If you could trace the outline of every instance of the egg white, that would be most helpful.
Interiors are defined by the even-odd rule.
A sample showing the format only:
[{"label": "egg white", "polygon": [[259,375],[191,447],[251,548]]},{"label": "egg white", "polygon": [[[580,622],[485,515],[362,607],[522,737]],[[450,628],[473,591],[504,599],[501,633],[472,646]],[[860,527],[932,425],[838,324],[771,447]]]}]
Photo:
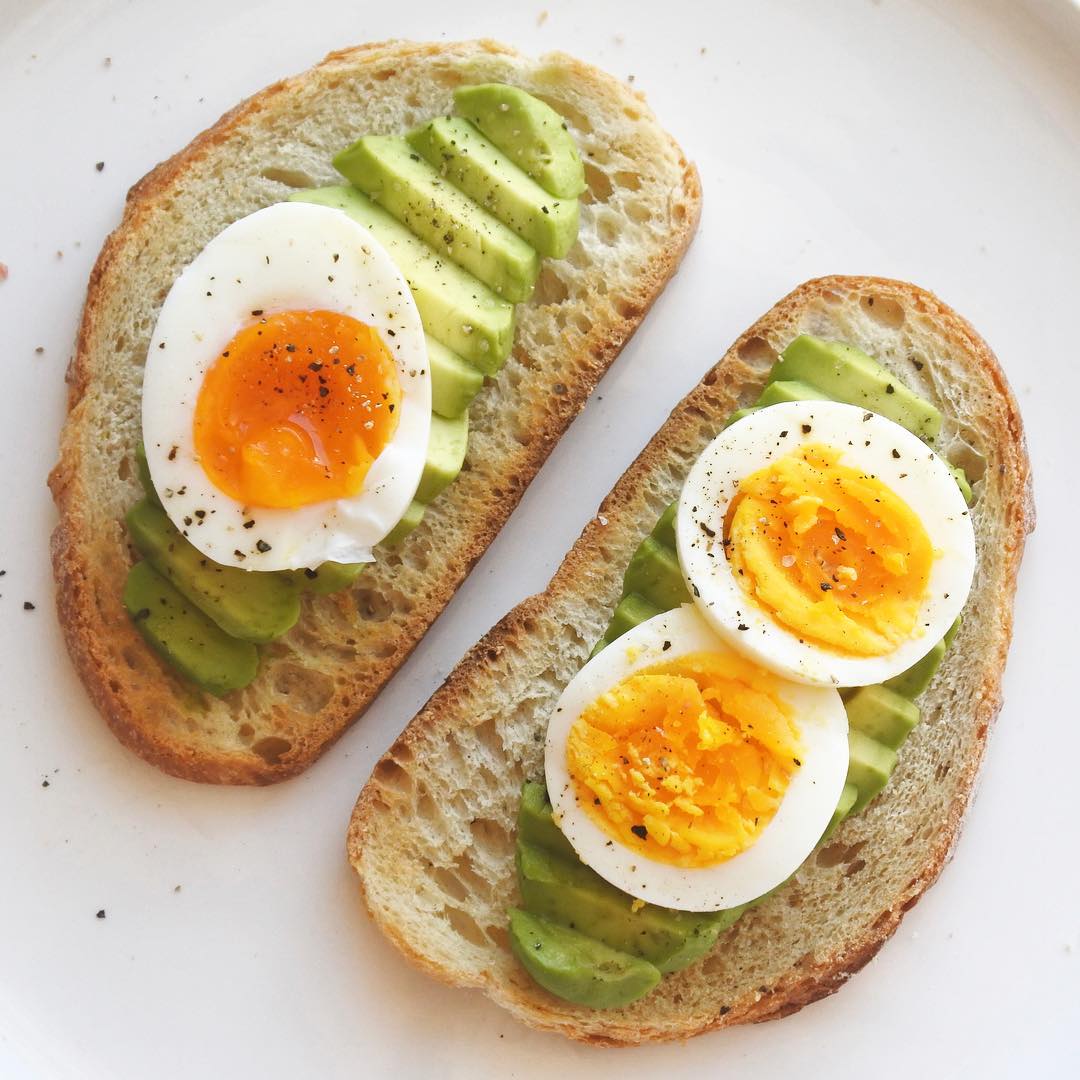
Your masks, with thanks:
[{"label": "egg white", "polygon": [[[915,435],[890,420],[852,405],[825,401],[802,401],[775,405],[746,416],[725,430],[705,448],[690,472],[680,498],[676,527],[679,561],[694,601],[706,619],[733,647],[787,678],[811,684],[853,687],[878,683],[903,672],[928,652],[954,622],[966,600],[975,570],[976,548],[969,510],[945,461]],[[904,500],[919,518],[936,553],[914,633],[889,653],[868,658],[846,655],[805,641],[761,607],[742,588],[724,553],[722,523],[741,479],[806,444],[823,444],[843,452],[839,463],[872,474]]]},{"label": "egg white", "polygon": [[618,844],[594,822],[580,802],[566,763],[566,744],[570,728],[588,705],[633,673],[695,652],[727,653],[731,649],[690,604],[642,622],[612,643],[586,664],[565,688],[549,723],[545,751],[546,783],[557,823],[581,859],[600,876],[633,897],[673,909],[701,912],[726,909],[758,898],[788,879],[818,843],[838,803],[848,768],[847,716],[837,690],[778,680],[780,697],[793,708],[803,747],[801,765],[793,775],[778,810],[751,847],[724,862],[705,868],[684,868],[646,859],[639,851]]},{"label": "egg white", "polygon": [[[164,302],[148,351],[142,398],[143,437],[152,480],[168,516],[195,547],[217,563],[262,571],[314,568],[327,561],[371,562],[371,550],[403,516],[420,482],[430,433],[431,387],[423,329],[407,283],[383,246],[363,227],[335,208],[284,202],[262,209],[232,224],[210,242],[177,279]],[[235,334],[262,314],[316,308],[346,314],[375,328],[395,360],[402,391],[397,430],[371,466],[359,495],[290,509],[247,507],[218,489],[200,466],[194,443],[194,411],[205,374]]]}]

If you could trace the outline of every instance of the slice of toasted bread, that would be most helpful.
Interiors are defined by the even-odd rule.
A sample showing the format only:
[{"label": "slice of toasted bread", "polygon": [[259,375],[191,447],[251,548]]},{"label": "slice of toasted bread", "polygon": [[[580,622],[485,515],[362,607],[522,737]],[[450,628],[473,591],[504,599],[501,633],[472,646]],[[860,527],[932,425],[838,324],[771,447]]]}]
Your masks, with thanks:
[{"label": "slice of toasted bread", "polygon": [[[70,410],[50,484],[61,518],[51,541],[59,614],[70,653],[94,701],[123,743],[166,771],[195,781],[267,784],[299,773],[341,735],[410,653],[506,520],[535,473],[671,277],[696,228],[700,207],[699,177],[635,91],[593,67],[558,53],[532,61],[500,45],[482,41],[434,46],[391,41],[338,52],[299,76],[275,84],[243,103],[131,189],[122,223],[106,242],[92,273],[70,378]],[[233,220],[286,197],[293,188],[340,182],[330,164],[332,154],[362,133],[402,132],[420,120],[453,111],[452,90],[465,82],[517,83],[562,113],[586,163],[579,240],[565,260],[546,261],[532,299],[519,307],[514,352],[496,381],[485,387],[470,410],[471,439],[463,471],[398,550],[381,557],[350,592],[307,599],[295,629],[265,649],[257,681],[221,701],[201,694],[177,677],[147,648],[121,605],[121,588],[131,559],[121,516],[140,495],[132,459],[140,428],[140,385],[147,344],[161,303],[177,275],[208,241]]]},{"label": "slice of toasted bread", "polygon": [[[605,500],[544,593],[522,602],[471,650],[375,768],[355,807],[347,848],[375,922],[418,967],[454,985],[478,987],[527,1023],[600,1045],[685,1038],[719,1026],[783,1017],[834,991],[871,958],[938,874],[952,850],[1000,700],[1000,683],[1011,633],[1012,603],[1025,537],[1035,524],[1029,466],[1018,408],[992,352],[967,323],[935,297],[911,285],[882,279],[830,277],[803,284],[751,327],[681,403]],[[870,353],[940,407],[947,419],[938,446],[974,480],[978,564],[962,627],[929,692],[921,699],[922,720],[902,749],[898,767],[883,794],[861,814],[848,820],[774,896],[741,918],[706,959],[664,980],[654,992],[630,1007],[600,1012],[563,1002],[533,983],[508,950],[506,909],[517,901],[513,853],[520,785],[524,778],[543,778],[543,733],[556,700],[606,628],[631,553],[678,491],[691,465],[734,408],[752,403],[779,351],[801,331],[851,343]]]}]

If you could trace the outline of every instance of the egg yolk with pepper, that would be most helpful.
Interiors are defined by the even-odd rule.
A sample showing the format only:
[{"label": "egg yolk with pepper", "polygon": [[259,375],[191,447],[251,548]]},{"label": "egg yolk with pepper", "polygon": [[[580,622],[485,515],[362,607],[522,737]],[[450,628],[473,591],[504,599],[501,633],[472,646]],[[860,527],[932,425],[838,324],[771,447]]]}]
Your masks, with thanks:
[{"label": "egg yolk with pepper", "polygon": [[739,584],[753,601],[803,640],[852,656],[884,655],[917,632],[919,612],[927,590],[935,553],[929,537],[918,516],[893,490],[872,475],[840,464],[840,450],[810,443],[742,479],[726,514],[724,527],[725,551]]},{"label": "egg yolk with pepper", "polygon": [[291,508],[358,495],[371,464],[391,439],[397,427],[401,388],[394,360],[376,329],[347,315],[324,310],[290,311],[268,315],[240,329],[205,374],[196,405],[194,424],[195,447],[204,472],[220,491],[249,507]]},{"label": "egg yolk with pepper", "polygon": [[776,677],[736,654],[694,653],[640,671],[626,678],[589,705],[571,727],[567,743],[567,765],[579,800],[593,821],[617,843],[640,851],[648,859],[684,867],[707,867],[729,859],[749,847],[776,813],[794,772],[800,767],[801,743],[791,708],[779,697]]}]

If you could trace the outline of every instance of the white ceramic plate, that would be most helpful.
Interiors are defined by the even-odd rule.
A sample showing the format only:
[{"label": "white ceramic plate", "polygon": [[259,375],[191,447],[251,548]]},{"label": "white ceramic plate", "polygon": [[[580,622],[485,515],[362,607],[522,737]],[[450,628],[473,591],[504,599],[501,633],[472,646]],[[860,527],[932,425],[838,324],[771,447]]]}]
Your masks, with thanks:
[{"label": "white ceramic plate", "polygon": [[[1071,675],[1077,670],[1077,508],[1074,473],[1080,392],[1077,292],[1080,277],[1080,12],[1065,2],[919,4],[888,0],[691,3],[344,3],[340,0],[187,0],[145,5],[121,0],[0,0],[0,258],[11,274],[0,286],[3,386],[0,395],[0,679],[0,1075],[46,1077],[646,1076],[917,1075],[1066,1075],[1080,1055],[1080,879],[1075,795],[1080,733]],[[981,790],[954,862],[880,955],[844,992],[782,1022],[639,1051],[597,1052],[526,1030],[478,995],[447,990],[410,969],[367,921],[342,845],[347,816],[372,763],[468,646],[517,600],[541,588],[599,500],[680,397],[741,330],[802,279],[833,271],[906,277],[933,289],[975,323],[1000,356],[1024,409],[1038,483],[1040,521],[1022,575],[1005,708],[989,752]],[[449,610],[368,715],[306,776],[271,790],[214,790],[166,778],[119,747],[89,704],[67,661],[56,624],[46,548],[55,515],[44,486],[64,408],[63,374],[90,265],[132,182],[244,96],[346,44],[397,36],[434,39],[486,35],[534,52],[563,47],[634,81],[700,167],[706,194],[703,226],[682,270]]]}]

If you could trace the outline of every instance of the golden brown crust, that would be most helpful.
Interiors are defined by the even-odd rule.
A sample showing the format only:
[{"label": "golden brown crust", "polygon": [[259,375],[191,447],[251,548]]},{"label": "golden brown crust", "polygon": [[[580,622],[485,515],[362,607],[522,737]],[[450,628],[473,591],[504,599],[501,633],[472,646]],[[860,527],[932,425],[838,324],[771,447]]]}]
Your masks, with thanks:
[{"label": "golden brown crust", "polygon": [[[348,857],[359,874],[369,912],[382,931],[422,970],[452,985],[480,988],[526,1023],[596,1045],[619,1046],[686,1038],[720,1027],[781,1018],[835,992],[876,954],[910,909],[937,878],[955,846],[983,756],[987,734],[1001,707],[1001,680],[1012,630],[1012,603],[1025,540],[1035,523],[1030,466],[1018,407],[994,354],[966,321],[931,294],[910,284],[877,278],[837,276],[813,280],[798,287],[745,332],[681,403],[621,478],[575,543],[544,593],[529,598],[506,615],[462,660],[377,765],[354,808],[347,839]],[[504,653],[521,654],[546,617],[555,618],[592,581],[613,527],[624,520],[642,522],[643,493],[683,447],[694,446],[704,425],[757,396],[768,365],[755,361],[758,343],[777,327],[798,323],[798,314],[824,299],[837,294],[897,302],[933,323],[945,346],[954,351],[953,365],[993,388],[980,416],[985,442],[993,448],[1002,517],[993,556],[999,587],[973,618],[979,622],[981,649],[964,662],[976,672],[976,688],[962,722],[971,735],[969,753],[953,765],[953,794],[919,868],[876,917],[819,956],[807,941],[808,954],[766,987],[750,985],[705,1018],[692,1014],[693,1001],[685,1003],[686,1014],[653,1026],[638,1012],[592,1012],[567,1005],[527,981],[514,981],[490,966],[479,972],[426,956],[406,923],[383,899],[382,864],[366,858],[367,847],[386,843],[391,775],[420,754],[426,737],[462,722],[461,707],[472,710]]]},{"label": "golden brown crust", "polygon": [[[681,163],[681,217],[611,318],[597,319],[559,394],[533,420],[528,441],[511,474],[502,478],[497,499],[487,497],[488,511],[478,516],[447,564],[435,570],[407,614],[390,626],[351,678],[343,666],[334,667],[334,694],[314,714],[298,720],[293,715],[284,753],[264,740],[263,751],[195,738],[181,724],[160,722],[163,709],[185,713],[178,703],[191,694],[149,650],[120,609],[119,595],[126,566],[122,536],[118,533],[105,556],[90,544],[94,527],[88,509],[98,494],[85,466],[85,448],[95,422],[81,407],[102,371],[101,343],[107,336],[108,301],[120,275],[117,263],[138,238],[153,228],[154,216],[206,157],[283,98],[321,78],[329,82],[361,69],[378,69],[377,77],[444,57],[451,48],[489,56],[518,57],[512,50],[487,40],[456,47],[390,41],[335,52],[310,71],[272,85],[234,108],[174,157],[156,167],[131,189],[121,223],[105,242],[91,275],[75,352],[69,371],[69,417],[62,437],[60,459],[48,480],[60,514],[51,545],[61,624],[71,657],[93,700],[121,742],[164,771],[191,780],[216,783],[266,784],[286,779],[305,769],[351,725],[410,653],[504,523],[538,469],[673,274],[695,231],[702,197],[697,173],[668,138]],[[615,81],[570,57],[555,59],[582,84],[611,95]],[[316,603],[330,618],[342,598],[326,597],[305,607],[302,624]],[[617,91],[636,103],[638,96],[622,87]],[[514,358],[528,364],[519,344]],[[464,483],[451,487],[449,499]]]}]

